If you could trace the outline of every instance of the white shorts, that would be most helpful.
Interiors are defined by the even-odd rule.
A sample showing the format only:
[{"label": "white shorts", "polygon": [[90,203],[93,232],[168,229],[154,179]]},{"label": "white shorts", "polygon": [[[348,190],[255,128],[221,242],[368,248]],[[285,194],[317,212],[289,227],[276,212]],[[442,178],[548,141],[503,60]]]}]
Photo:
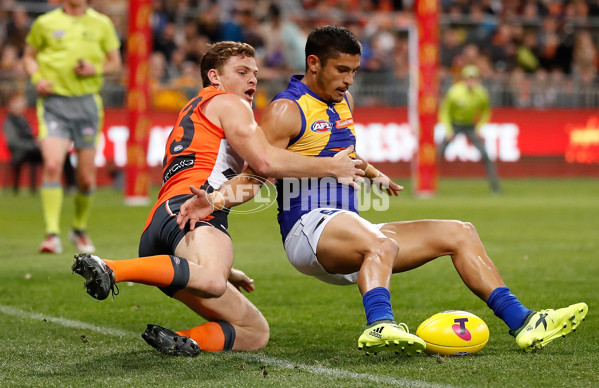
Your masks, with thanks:
[{"label": "white shorts", "polygon": [[[289,233],[284,243],[284,247],[289,261],[298,271],[304,274],[315,277],[324,282],[337,285],[349,285],[357,283],[358,272],[347,274],[336,274],[327,272],[318,261],[316,255],[316,251],[320,237],[326,225],[337,215],[345,213],[352,214],[356,214],[349,211],[332,208],[317,208],[305,214],[298,220]],[[379,231],[386,223],[378,224],[367,223],[372,227],[372,231]]]}]

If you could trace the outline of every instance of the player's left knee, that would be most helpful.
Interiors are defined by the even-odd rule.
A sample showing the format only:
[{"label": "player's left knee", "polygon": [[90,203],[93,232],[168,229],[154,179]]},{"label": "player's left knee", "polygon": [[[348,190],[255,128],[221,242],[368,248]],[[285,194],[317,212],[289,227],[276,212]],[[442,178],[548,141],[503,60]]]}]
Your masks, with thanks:
[{"label": "player's left knee", "polygon": [[239,350],[253,351],[263,349],[268,343],[270,336],[270,329],[266,320],[261,313],[255,319],[243,326],[237,328],[237,332],[239,344],[236,348]]},{"label": "player's left knee", "polygon": [[471,222],[456,221],[456,227],[457,231],[456,236],[457,241],[456,242],[458,246],[465,244],[478,236],[475,226]]},{"label": "player's left knee", "polygon": [[262,316],[262,319],[256,324],[255,331],[253,337],[253,345],[255,346],[253,350],[258,350],[264,348],[267,344],[269,340],[270,335],[270,331],[269,326],[266,320]]},{"label": "player's left knee", "polygon": [[394,239],[390,238],[384,238],[383,243],[386,254],[394,260],[396,257],[398,253],[400,248],[399,245]]},{"label": "player's left knee", "polygon": [[372,253],[375,253],[379,260],[390,263],[388,265],[392,265],[397,256],[400,248],[398,244],[395,240],[390,238],[385,237],[383,238],[377,238],[377,244],[371,250]]}]

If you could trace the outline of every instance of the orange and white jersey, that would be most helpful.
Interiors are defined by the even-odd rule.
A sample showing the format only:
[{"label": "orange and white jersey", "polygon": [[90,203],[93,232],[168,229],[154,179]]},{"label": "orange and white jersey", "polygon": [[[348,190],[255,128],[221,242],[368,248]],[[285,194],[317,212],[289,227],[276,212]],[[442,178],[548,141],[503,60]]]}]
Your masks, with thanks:
[{"label": "orange and white jersey", "polygon": [[[205,87],[181,111],[177,122],[167,140],[163,164],[162,185],[155,208],[168,199],[178,195],[191,194],[190,185],[203,188],[210,192],[213,189],[217,189],[225,182],[241,172],[244,166],[244,160],[231,146],[225,137],[224,130],[213,123],[202,113],[202,106],[215,96],[228,93],[212,87]],[[150,213],[151,217],[155,209]]]}]

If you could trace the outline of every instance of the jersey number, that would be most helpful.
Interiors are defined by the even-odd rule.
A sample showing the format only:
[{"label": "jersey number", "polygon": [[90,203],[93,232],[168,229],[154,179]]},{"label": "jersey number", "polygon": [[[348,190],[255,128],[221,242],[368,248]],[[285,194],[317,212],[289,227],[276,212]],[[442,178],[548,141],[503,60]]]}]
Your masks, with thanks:
[{"label": "jersey number", "polygon": [[171,155],[179,154],[185,150],[190,146],[194,136],[195,130],[193,122],[191,119],[191,117],[198,104],[202,101],[203,97],[199,96],[191,101],[186,108],[187,112],[185,114],[181,119],[179,123],[179,127],[183,128],[183,135],[180,141],[173,141],[170,146],[170,151]]}]

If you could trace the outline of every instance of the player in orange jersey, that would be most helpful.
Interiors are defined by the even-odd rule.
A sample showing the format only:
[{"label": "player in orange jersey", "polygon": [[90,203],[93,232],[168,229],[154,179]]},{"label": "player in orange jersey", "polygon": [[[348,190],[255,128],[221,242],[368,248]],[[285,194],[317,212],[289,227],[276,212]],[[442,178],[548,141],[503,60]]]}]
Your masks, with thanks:
[{"label": "player in orange jersey", "polygon": [[240,271],[233,269],[233,245],[227,230],[227,209],[217,210],[190,226],[180,229],[175,221],[180,205],[193,196],[190,190],[191,184],[211,193],[229,179],[242,171],[245,160],[259,175],[279,177],[331,176],[353,186],[363,173],[349,156],[351,148],[338,153],[333,157],[319,160],[271,146],[255,121],[251,107],[257,83],[257,70],[254,49],[246,44],[234,42],[220,42],[212,46],[202,58],[201,67],[204,89],[184,107],[174,128],[167,141],[163,170],[163,181],[158,200],[149,215],[139,245],[139,258],[124,260],[104,260],[89,254],[76,255],[72,270],[84,277],[88,293],[97,299],[105,299],[120,281],[130,281],[159,287],[168,295],[182,302],[210,322],[189,329],[176,332],[157,325],[149,325],[142,336],[152,347],[166,354],[193,356],[204,350],[255,350],[265,346],[269,338],[269,327],[261,313],[238,289],[253,290],[252,280]]}]

